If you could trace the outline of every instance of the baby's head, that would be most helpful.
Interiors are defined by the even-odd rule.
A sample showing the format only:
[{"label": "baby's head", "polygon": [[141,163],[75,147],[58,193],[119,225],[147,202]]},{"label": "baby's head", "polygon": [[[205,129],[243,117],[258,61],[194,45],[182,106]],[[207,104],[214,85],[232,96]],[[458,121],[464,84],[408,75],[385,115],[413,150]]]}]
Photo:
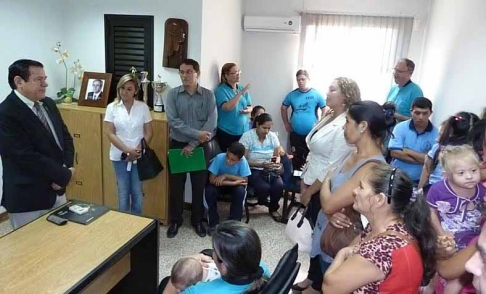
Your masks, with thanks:
[{"label": "baby's head", "polygon": [[448,181],[461,188],[472,189],[480,182],[480,162],[478,156],[472,147],[468,145],[461,145],[459,146],[447,146],[442,152],[441,162],[443,169]]},{"label": "baby's head", "polygon": [[177,261],[174,265],[171,272],[171,282],[174,287],[180,292],[184,291],[187,288],[201,281],[203,277],[203,271],[202,264],[196,259],[192,257],[185,257]]}]

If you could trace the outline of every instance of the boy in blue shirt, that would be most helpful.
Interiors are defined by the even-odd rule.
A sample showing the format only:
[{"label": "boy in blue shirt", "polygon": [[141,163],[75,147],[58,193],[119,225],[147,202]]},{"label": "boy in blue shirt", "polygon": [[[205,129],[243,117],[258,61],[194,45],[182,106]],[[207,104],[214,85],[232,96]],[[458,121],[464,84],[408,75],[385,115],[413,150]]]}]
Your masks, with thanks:
[{"label": "boy in blue shirt", "polygon": [[248,181],[248,177],[251,173],[249,165],[244,155],[245,151],[245,147],[240,142],[235,142],[231,144],[226,153],[220,153],[214,158],[209,168],[209,183],[205,189],[204,204],[208,211],[208,223],[211,231],[219,222],[219,215],[217,209],[217,198],[222,194],[230,194],[232,200],[230,210],[230,219],[241,221],[243,208],[246,197],[246,189]]}]

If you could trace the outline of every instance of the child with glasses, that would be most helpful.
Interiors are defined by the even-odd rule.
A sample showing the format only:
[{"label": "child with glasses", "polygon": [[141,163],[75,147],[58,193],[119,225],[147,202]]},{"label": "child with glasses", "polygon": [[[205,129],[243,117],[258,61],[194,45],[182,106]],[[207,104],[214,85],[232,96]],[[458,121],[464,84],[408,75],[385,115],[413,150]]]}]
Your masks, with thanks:
[{"label": "child with glasses", "polygon": [[[480,162],[476,153],[472,147],[468,145],[462,145],[460,146],[448,146],[443,151],[441,161],[444,171],[444,180],[436,183],[431,187],[427,195],[427,201],[430,207],[432,213],[431,218],[432,225],[438,236],[437,244],[439,252],[439,258],[447,258],[453,253],[455,248],[462,249],[466,247],[480,233],[481,213],[478,207],[484,200],[483,199],[486,193],[486,188],[480,184]],[[446,281],[441,278],[436,288],[436,293],[460,293],[464,285],[460,279]]]}]

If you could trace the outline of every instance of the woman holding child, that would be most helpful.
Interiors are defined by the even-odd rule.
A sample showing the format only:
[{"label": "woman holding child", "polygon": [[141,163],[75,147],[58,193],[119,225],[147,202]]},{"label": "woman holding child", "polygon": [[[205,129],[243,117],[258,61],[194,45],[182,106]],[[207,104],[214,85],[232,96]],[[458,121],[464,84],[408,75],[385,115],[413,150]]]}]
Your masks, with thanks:
[{"label": "woman holding child", "polygon": [[[234,221],[227,221],[218,225],[214,231],[212,243],[213,245],[213,253],[212,258],[201,254],[191,257],[196,259],[200,263],[188,262],[185,267],[173,268],[170,281],[164,291],[163,294],[173,294],[181,292],[187,294],[207,293],[216,294],[239,294],[243,293],[256,294],[265,286],[265,279],[270,278],[270,272],[267,266],[261,262],[262,251],[260,238],[254,229],[243,223]],[[206,269],[212,265],[210,264],[214,264],[221,276],[210,281],[202,281],[203,277],[206,280],[205,274],[201,273],[201,265]],[[180,274],[184,272],[187,274]]]}]

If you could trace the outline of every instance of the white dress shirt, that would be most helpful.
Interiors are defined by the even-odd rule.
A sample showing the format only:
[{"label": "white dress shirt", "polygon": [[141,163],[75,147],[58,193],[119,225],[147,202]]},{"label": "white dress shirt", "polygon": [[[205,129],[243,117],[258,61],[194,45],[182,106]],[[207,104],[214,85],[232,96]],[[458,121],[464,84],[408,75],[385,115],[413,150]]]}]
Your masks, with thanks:
[{"label": "white dress shirt", "polygon": [[306,138],[307,145],[310,151],[307,157],[306,162],[301,178],[308,186],[312,185],[317,178],[321,182],[323,182],[329,170],[338,164],[351,152],[355,150],[354,146],[348,145],[345,140],[343,127],[345,123],[346,113],[342,113],[332,121],[327,123],[331,117],[326,117],[317,124],[309,133]]},{"label": "white dress shirt", "polygon": [[[148,106],[143,102],[135,100],[129,113],[121,100],[119,101],[110,103],[107,108],[104,121],[113,123],[115,128],[115,134],[125,145],[131,148],[136,148],[139,144],[144,136],[144,124],[152,121],[151,115]],[[115,161],[120,161],[122,151],[117,148],[111,143],[110,154],[110,160]]]}]

